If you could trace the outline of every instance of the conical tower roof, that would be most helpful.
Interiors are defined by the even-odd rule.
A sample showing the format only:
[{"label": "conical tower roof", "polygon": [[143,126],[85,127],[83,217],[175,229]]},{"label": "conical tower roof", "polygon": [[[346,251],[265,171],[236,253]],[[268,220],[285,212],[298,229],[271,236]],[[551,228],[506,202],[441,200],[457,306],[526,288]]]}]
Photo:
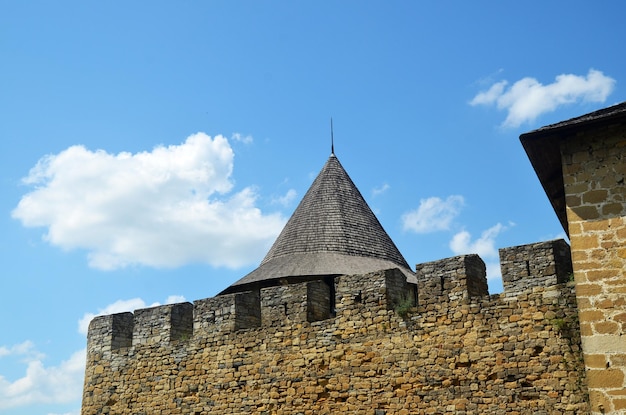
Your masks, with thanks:
[{"label": "conical tower roof", "polygon": [[399,268],[407,277],[410,282],[416,282],[415,275],[358,190],[335,155],[331,154],[328,160],[265,257],[259,267],[226,289],[223,293],[238,291],[257,284],[265,286],[282,279],[310,279],[314,277],[367,273],[384,269]]}]

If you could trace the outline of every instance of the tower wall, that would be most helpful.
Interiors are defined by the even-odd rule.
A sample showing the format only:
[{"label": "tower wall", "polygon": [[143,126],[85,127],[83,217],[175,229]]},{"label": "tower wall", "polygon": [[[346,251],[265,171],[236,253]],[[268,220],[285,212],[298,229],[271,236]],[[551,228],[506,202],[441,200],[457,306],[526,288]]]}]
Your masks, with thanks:
[{"label": "tower wall", "polygon": [[625,334],[626,322],[626,191],[624,183],[626,176],[626,161],[624,154],[626,136],[624,124],[605,126],[579,133],[561,144],[561,148],[566,207],[572,250],[583,344],[593,413],[623,413],[626,409],[626,338]]}]

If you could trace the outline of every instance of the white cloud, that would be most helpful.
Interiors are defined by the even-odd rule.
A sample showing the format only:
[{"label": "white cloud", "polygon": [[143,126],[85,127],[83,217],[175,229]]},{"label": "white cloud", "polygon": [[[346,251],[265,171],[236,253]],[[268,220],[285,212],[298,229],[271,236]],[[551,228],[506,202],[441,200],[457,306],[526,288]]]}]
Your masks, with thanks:
[{"label": "white cloud", "polygon": [[23,361],[38,360],[42,359],[46,356],[35,349],[34,343],[28,340],[21,343],[11,346],[10,348],[5,346],[0,346],[0,358],[7,356],[19,356]]},{"label": "white cloud", "polygon": [[275,198],[272,199],[272,203],[275,204],[282,205],[280,206],[286,207],[290,206],[297,196],[297,191],[293,189],[289,189],[286,193],[285,195]]},{"label": "white cloud", "polygon": [[[497,224],[482,232],[481,237],[473,241],[470,233],[464,230],[455,234],[449,244],[450,248],[455,255],[477,254],[485,261],[487,277],[490,282],[501,279],[501,273],[499,259],[499,253],[496,247],[496,239],[499,234],[509,228],[497,222]],[[514,223],[509,223],[509,226],[514,226]]]},{"label": "white cloud", "polygon": [[[493,294],[497,291],[492,291],[492,286],[495,286],[494,281],[498,281],[501,286],[502,282],[501,269],[499,261],[485,261],[486,269],[486,274],[488,281],[490,284],[490,293]],[[502,291],[499,286],[497,292],[500,292]]]},{"label": "white cloud", "polygon": [[402,217],[403,229],[413,231],[417,233],[426,233],[450,229],[452,221],[459,213],[464,204],[464,197],[457,195],[452,195],[443,200],[437,197],[432,197],[421,200],[418,209],[405,213]]},{"label": "white cloud", "polygon": [[499,97],[503,94],[505,86],[507,85],[507,81],[501,81],[492,85],[487,91],[481,92],[474,97],[470,104],[473,105],[486,105],[491,104],[497,101]]},{"label": "white cloud", "polygon": [[554,111],[557,107],[578,102],[604,102],[613,91],[616,81],[612,78],[604,75],[601,71],[590,69],[586,76],[581,76],[570,74],[564,74],[558,75],[553,83],[544,85],[529,76],[516,82],[507,89],[508,81],[501,81],[494,84],[487,90],[479,93],[471,100],[470,105],[488,105],[495,104],[500,109],[508,111],[507,117],[503,123],[504,127],[516,127],[526,122],[531,122],[544,113]]},{"label": "white cloud", "polygon": [[233,133],[231,137],[232,140],[235,141],[241,142],[245,144],[249,144],[253,142],[253,137],[250,135],[245,135],[238,133]]},{"label": "white cloud", "polygon": [[498,251],[495,246],[495,238],[502,232],[508,228],[499,223],[481,233],[481,237],[476,240],[472,241],[471,234],[465,230],[455,234],[449,244],[450,248],[456,255],[469,254],[477,254],[484,259],[498,258]]},{"label": "white cloud", "polygon": [[372,191],[373,196],[377,196],[380,195],[384,193],[390,188],[389,184],[385,183],[378,187],[374,188]]},{"label": "white cloud", "polygon": [[165,304],[172,304],[181,303],[186,301],[186,299],[184,296],[180,295],[169,295],[165,301]]},{"label": "white cloud", "polygon": [[5,409],[33,404],[55,404],[66,403],[80,400],[85,366],[86,353],[85,349],[76,352],[67,360],[62,362],[57,366],[46,367],[43,361],[44,355],[36,350],[32,342],[28,341],[10,348],[2,347],[7,350],[19,350],[24,348],[28,351],[26,355],[22,356],[22,360],[26,363],[26,372],[23,377],[13,381],[8,380],[0,374],[0,409]]},{"label": "white cloud", "polygon": [[238,267],[254,263],[263,255],[284,224],[284,219],[278,214],[265,215],[255,206],[256,196],[251,187],[229,195],[232,188],[233,152],[227,140],[222,136],[210,137],[202,132],[189,136],[183,144],[157,147],[150,152],[110,154],[102,150],[91,151],[82,146],[73,146],[57,154],[42,158],[23,181],[34,188],[21,199],[11,215],[28,227],[46,227],[45,241],[67,250],[84,249],[88,252],[89,265],[98,269],[109,270],[136,264],[154,267],[175,267],[190,263],[205,263],[215,266]]}]

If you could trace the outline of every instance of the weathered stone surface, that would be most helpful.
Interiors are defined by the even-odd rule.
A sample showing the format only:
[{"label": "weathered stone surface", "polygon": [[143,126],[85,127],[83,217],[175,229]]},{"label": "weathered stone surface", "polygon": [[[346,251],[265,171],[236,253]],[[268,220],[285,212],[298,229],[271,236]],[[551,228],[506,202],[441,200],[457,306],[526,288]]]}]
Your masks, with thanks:
[{"label": "weathered stone surface", "polygon": [[[621,317],[626,313],[626,226],[626,101],[618,104],[538,129],[520,136],[522,144],[560,222],[570,239],[578,305],[583,312],[580,316],[580,327],[587,370],[593,370],[594,381],[589,384],[590,410],[592,414],[623,414],[623,386],[618,382],[597,382],[605,371],[607,379],[619,379],[618,372],[626,378],[626,365],[617,357],[623,354],[623,343],[620,338],[626,328]],[[602,361],[605,366],[603,371],[599,366]]]},{"label": "weathered stone surface", "polygon": [[[626,242],[624,237],[626,208],[625,200],[624,171],[626,164],[624,156],[623,124],[620,132],[614,129],[598,127],[568,138],[562,142],[564,187],[567,203],[567,212],[576,280],[579,284],[577,288],[578,302],[585,307],[580,313],[582,343],[587,363],[592,413],[622,413],[623,399],[617,399],[614,393],[625,389],[626,365],[613,357],[626,352],[626,340],[623,335],[626,325],[622,317],[626,311],[626,274],[626,256],[622,253]],[[604,362],[605,367],[600,367],[600,362]]]},{"label": "weathered stone surface", "polygon": [[[461,414],[510,413],[586,413],[588,405],[573,282],[557,284],[555,279],[534,278],[535,283],[498,295],[487,295],[483,263],[477,256],[464,256],[418,265],[418,286],[424,290],[415,304],[415,288],[398,269],[369,274],[337,277],[332,290],[319,281],[268,288],[237,298],[231,294],[180,305],[171,305],[140,312],[98,317],[90,325],[82,414],[248,414],[330,414],[339,413],[370,414],[457,413]],[[181,331],[177,325],[190,327],[190,310],[193,316],[193,331]],[[621,381],[617,373],[610,381],[611,386]],[[334,291],[334,303],[326,297]],[[335,309],[323,311],[333,303]],[[131,337],[139,334],[141,342]]]}]

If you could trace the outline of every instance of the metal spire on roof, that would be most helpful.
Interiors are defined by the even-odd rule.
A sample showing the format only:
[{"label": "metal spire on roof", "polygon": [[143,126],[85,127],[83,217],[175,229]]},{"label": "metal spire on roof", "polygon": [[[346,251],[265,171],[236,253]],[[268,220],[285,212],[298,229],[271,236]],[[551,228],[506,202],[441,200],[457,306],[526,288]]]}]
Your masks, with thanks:
[{"label": "metal spire on roof", "polygon": [[333,131],[333,127],[332,116],[330,121],[331,123],[331,156],[334,156],[334,140]]}]

